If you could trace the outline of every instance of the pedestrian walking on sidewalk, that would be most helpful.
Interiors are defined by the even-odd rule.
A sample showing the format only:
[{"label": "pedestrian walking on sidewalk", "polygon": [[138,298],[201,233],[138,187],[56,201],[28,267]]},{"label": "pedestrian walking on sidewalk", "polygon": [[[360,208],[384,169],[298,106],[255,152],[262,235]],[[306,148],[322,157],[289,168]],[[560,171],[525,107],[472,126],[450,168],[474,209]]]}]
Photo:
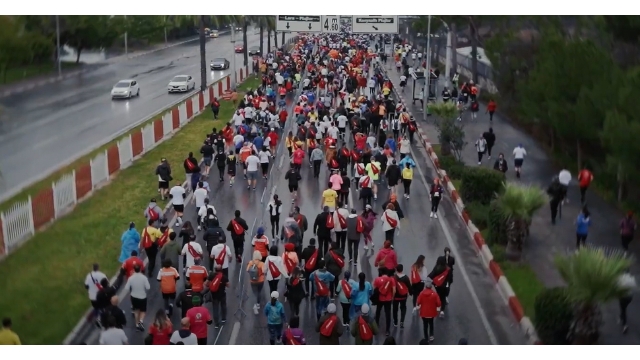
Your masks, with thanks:
[{"label": "pedestrian walking on sidewalk", "polygon": [[476,141],[475,144],[476,151],[478,155],[478,165],[481,165],[483,156],[487,148],[487,141],[483,136],[482,133]]},{"label": "pedestrian walking on sidewalk", "polygon": [[586,239],[587,238],[589,229],[591,225],[590,213],[586,207],[583,207],[581,212],[578,216],[576,220],[576,247],[579,248],[585,245]]}]

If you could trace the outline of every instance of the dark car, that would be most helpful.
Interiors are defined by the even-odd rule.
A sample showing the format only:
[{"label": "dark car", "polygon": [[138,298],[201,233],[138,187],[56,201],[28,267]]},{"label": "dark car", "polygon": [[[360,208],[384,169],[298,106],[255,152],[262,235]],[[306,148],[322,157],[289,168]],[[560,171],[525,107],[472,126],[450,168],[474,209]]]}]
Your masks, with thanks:
[{"label": "dark car", "polygon": [[229,69],[230,65],[230,63],[227,59],[223,58],[216,58],[211,61],[210,66],[211,70],[224,70]]},{"label": "dark car", "polygon": [[253,46],[248,49],[248,54],[249,56],[258,55],[258,56],[262,54],[261,53],[259,46]]}]

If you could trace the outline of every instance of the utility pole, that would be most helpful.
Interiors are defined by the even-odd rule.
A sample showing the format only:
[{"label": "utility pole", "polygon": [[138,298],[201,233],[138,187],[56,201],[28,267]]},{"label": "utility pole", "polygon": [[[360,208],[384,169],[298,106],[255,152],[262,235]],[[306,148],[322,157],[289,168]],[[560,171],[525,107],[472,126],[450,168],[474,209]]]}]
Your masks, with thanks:
[{"label": "utility pole", "polygon": [[425,121],[427,120],[428,112],[428,105],[430,89],[431,71],[430,72],[431,60],[431,50],[430,46],[431,36],[431,15],[429,15],[428,18],[427,46],[427,54],[425,74],[425,85],[426,83],[425,91],[423,91],[424,101],[424,107],[423,116]]},{"label": "utility pole", "polygon": [[60,32],[59,15],[56,15],[56,51],[57,65],[58,77],[60,78],[62,77],[61,60],[60,36]]},{"label": "utility pole", "polygon": [[[126,31],[124,35],[124,39],[125,55],[128,55],[128,32]],[[124,15],[125,23],[127,17],[128,16]]]},{"label": "utility pole", "polygon": [[235,30],[235,25],[234,23],[231,27],[231,41],[233,49],[233,78],[233,84],[234,82],[233,88],[237,88],[236,87],[238,83],[237,75],[236,60],[237,55],[235,52],[236,35]]},{"label": "utility pole", "polygon": [[200,49],[201,85],[201,91],[205,91],[207,87],[207,75],[206,52],[206,48],[205,25],[205,15],[200,15],[200,26],[199,37]]},{"label": "utility pole", "polygon": [[448,89],[449,88],[451,75],[450,74],[452,65],[451,61],[452,51],[452,33],[451,29],[447,26],[447,36],[446,51],[445,74],[445,85]]}]

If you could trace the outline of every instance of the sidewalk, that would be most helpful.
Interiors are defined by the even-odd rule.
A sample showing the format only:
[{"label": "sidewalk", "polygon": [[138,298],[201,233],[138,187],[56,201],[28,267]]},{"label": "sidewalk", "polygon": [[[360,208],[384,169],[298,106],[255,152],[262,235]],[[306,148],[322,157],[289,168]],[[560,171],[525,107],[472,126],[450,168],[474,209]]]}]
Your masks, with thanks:
[{"label": "sidewalk", "polygon": [[[467,113],[462,122],[464,126],[466,146],[463,151],[463,159],[466,165],[492,167],[495,159],[499,153],[503,153],[511,165],[507,177],[508,181],[516,181],[511,159],[514,147],[521,143],[528,153],[524,163],[521,182],[546,188],[555,174],[561,170],[555,168],[544,151],[536,144],[535,140],[512,125],[507,119],[495,114],[492,126],[497,138],[491,161],[485,158],[482,165],[477,165],[477,155],[474,144],[476,139],[491,126],[485,105],[481,104],[477,119],[471,122]],[[574,221],[580,211],[579,190],[575,184],[569,187],[569,203],[563,207],[563,218],[553,227],[550,222],[550,210],[548,206],[543,207],[534,217],[529,240],[525,246],[524,257],[546,287],[561,286],[563,282],[555,268],[554,261],[555,256],[575,249],[575,230]],[[618,223],[624,214],[593,192],[587,192],[587,200],[593,223],[587,242],[593,245],[621,249],[618,233]],[[602,306],[604,322],[601,332],[600,343],[608,345],[617,344],[640,344],[640,319],[635,315],[640,313],[640,301],[636,298],[628,308],[629,316],[628,320],[629,330],[627,334],[621,334],[621,327],[617,325],[618,311],[617,301]],[[437,131],[430,116],[425,124],[420,116],[416,116],[432,143],[438,143]],[[411,111],[415,114],[421,114],[419,102],[416,107],[411,105],[412,80],[405,87],[405,99]],[[630,247],[630,251],[636,258],[640,258],[640,247],[635,240]],[[394,72],[389,72],[389,76],[395,87],[399,85],[399,76]],[[636,262],[632,268],[632,272],[637,278],[640,273],[640,265]],[[594,174],[596,182],[599,174]]]}]

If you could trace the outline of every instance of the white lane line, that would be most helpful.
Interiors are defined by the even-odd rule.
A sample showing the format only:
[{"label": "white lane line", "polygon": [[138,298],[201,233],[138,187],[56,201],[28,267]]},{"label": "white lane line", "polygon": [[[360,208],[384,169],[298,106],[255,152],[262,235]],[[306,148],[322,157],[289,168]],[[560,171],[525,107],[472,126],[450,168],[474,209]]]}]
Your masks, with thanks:
[{"label": "white lane line", "polygon": [[[442,216],[437,218],[442,229],[448,244],[453,254],[458,260],[457,266],[471,295],[473,301],[489,339],[493,345],[499,345],[495,333],[490,324],[475,290],[472,285],[471,281],[454,241],[453,241],[450,230]],[[416,166],[423,184],[428,192],[429,190],[429,186],[426,181],[424,174],[420,166]],[[412,147],[411,151],[413,159],[416,159],[416,157]]]},{"label": "white lane line", "polygon": [[[213,344],[214,345],[216,345],[225,326],[226,325],[222,325],[218,330],[218,332]],[[234,326],[235,328],[235,323]]]},{"label": "white lane line", "polygon": [[280,158],[279,165],[278,164],[278,169],[281,169],[283,165],[284,159],[285,158],[283,154]]},{"label": "white lane line", "polygon": [[241,324],[239,321],[236,321],[233,326],[230,338],[228,345],[235,345],[240,330]]}]

